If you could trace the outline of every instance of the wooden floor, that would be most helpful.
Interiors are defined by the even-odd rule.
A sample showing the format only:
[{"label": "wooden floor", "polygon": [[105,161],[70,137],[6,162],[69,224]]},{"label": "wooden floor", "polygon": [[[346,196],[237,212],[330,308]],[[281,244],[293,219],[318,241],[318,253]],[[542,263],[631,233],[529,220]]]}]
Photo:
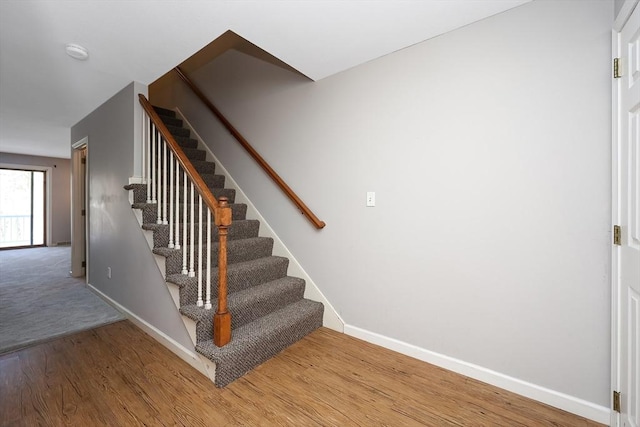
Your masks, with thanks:
[{"label": "wooden floor", "polygon": [[317,331],[224,389],[218,389],[206,378],[126,320],[5,355],[0,357],[0,425],[5,426],[175,426],[479,426],[593,426],[597,424],[499,389],[324,328]]}]

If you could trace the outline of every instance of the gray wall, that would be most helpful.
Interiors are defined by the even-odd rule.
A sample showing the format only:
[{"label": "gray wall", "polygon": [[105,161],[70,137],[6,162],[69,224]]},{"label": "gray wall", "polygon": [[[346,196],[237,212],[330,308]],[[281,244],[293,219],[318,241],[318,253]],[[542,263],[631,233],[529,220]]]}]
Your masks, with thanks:
[{"label": "gray wall", "polygon": [[614,17],[617,17],[622,7],[626,0],[614,0]]},{"label": "gray wall", "polygon": [[51,245],[55,245],[59,243],[67,243],[71,241],[70,213],[70,194],[71,178],[70,159],[35,156],[6,153],[0,153],[0,164],[5,164],[24,165],[40,167],[48,167],[52,168],[51,199],[51,223],[47,225],[51,232]]},{"label": "gray wall", "polygon": [[[609,1],[536,1],[314,83],[232,50],[191,75],[219,108],[328,226],[316,232],[180,83],[153,98],[155,102],[171,107],[177,104],[348,324],[604,406],[609,407],[610,361],[610,172],[611,108],[610,56],[613,9]],[[377,191],[377,207],[365,208],[366,191]]]},{"label": "gray wall", "polygon": [[[138,92],[146,93],[146,86],[132,83],[71,128],[71,142],[75,142],[88,136],[89,202],[89,225],[88,236],[89,248],[88,279],[90,284],[135,314],[187,348],[194,348],[135,217],[128,199],[128,193],[122,188],[134,174],[134,139],[141,135],[140,129],[135,126],[136,118],[141,115],[137,97]],[[112,268],[112,279],[107,279],[107,266]]]}]

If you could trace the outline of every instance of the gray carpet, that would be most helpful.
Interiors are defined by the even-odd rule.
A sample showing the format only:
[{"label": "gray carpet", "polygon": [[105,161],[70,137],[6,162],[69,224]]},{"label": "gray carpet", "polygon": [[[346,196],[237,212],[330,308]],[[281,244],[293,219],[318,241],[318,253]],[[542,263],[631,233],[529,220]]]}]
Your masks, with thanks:
[{"label": "gray carpet", "polygon": [[0,354],[12,351],[47,340],[100,326],[124,319],[123,315],[105,302],[86,287],[84,278],[70,278],[70,247],[52,247],[9,250],[0,250]]}]

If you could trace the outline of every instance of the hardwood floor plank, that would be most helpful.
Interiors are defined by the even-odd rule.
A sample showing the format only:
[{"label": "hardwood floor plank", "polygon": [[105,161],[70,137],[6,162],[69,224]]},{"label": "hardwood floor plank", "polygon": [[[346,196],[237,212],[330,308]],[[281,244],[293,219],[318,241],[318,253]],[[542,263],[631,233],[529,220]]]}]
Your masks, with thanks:
[{"label": "hardwood floor plank", "polygon": [[212,426],[473,426],[594,426],[598,424],[477,381],[324,328],[318,330],[225,388],[217,389],[210,381],[128,321],[123,321],[0,356],[0,426],[141,426],[145,425]]}]

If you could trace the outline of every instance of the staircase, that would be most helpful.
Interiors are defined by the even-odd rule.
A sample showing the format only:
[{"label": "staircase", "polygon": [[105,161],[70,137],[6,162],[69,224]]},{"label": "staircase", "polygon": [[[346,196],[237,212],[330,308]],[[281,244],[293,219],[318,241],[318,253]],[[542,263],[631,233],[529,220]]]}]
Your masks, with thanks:
[{"label": "staircase", "polygon": [[[153,252],[165,258],[165,274],[167,285],[179,288],[179,313],[195,322],[195,350],[215,364],[214,382],[216,386],[223,387],[302,338],[322,325],[324,307],[321,303],[304,299],[305,283],[302,279],[287,276],[289,259],[272,255],[273,239],[259,236],[259,221],[246,218],[247,205],[235,203],[235,190],[224,188],[225,176],[215,174],[215,164],[206,160],[206,151],[198,149],[198,141],[190,137],[190,132],[172,110],[153,107],[217,199],[224,197],[228,198],[232,211],[233,222],[229,229],[227,246],[228,308],[232,318],[232,336],[230,344],[218,348],[213,342],[213,316],[216,308],[208,309],[196,305],[198,291],[197,276],[206,272],[196,270],[196,278],[182,273],[182,251],[190,248],[169,249],[169,225],[157,224],[157,204],[147,203],[147,186],[142,184],[126,185],[125,189],[133,191],[133,208],[142,211],[142,228],[153,232]],[[211,243],[212,278],[217,277],[218,243]],[[177,203],[191,203],[182,191]],[[216,242],[218,232],[216,227],[211,227],[212,242]],[[195,240],[188,239],[188,245],[199,244],[196,224]],[[212,302],[217,298],[217,286],[212,286]]]}]

